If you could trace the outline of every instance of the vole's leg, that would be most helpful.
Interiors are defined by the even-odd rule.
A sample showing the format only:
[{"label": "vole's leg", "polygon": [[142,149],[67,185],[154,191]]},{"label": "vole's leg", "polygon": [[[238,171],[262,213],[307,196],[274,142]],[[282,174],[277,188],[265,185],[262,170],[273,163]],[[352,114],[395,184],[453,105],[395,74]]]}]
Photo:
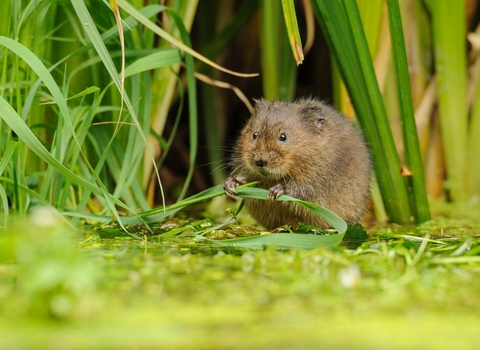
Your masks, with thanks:
[{"label": "vole's leg", "polygon": [[274,200],[278,198],[280,196],[286,193],[286,190],[284,186],[279,183],[279,184],[276,185],[270,188],[267,196],[269,200]]},{"label": "vole's leg", "polygon": [[227,177],[227,178],[224,183],[224,189],[227,195],[234,196],[237,194],[236,187],[242,184],[242,183],[235,178],[233,177]]}]

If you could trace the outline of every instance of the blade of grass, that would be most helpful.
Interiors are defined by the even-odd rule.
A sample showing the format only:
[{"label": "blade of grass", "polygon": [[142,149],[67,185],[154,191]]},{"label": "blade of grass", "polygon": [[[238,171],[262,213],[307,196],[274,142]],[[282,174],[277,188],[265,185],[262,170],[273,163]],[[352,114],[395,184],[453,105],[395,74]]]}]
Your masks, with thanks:
[{"label": "blade of grass", "polygon": [[[282,195],[276,200],[283,201],[294,202],[312,211],[316,214],[321,217],[326,221],[340,233],[342,234],[346,232],[347,228],[347,224],[338,215],[327,209],[313,203],[308,202],[297,199],[286,195]],[[260,188],[246,187],[238,187],[237,192],[239,196],[263,200],[267,200],[268,191],[264,189]]]},{"label": "blade of grass", "polygon": [[435,70],[437,79],[439,111],[443,144],[448,180],[445,184],[453,201],[460,201],[466,199],[468,195],[466,186],[467,182],[466,172],[467,168],[467,138],[468,122],[466,80],[467,75],[466,68],[466,47],[465,32],[466,24],[465,19],[466,15],[465,1],[434,0],[429,2],[432,16],[435,62]]},{"label": "blade of grass", "polygon": [[288,36],[292,52],[297,66],[303,63],[304,56],[302,48],[302,42],[300,36],[295,9],[294,0],[282,0],[282,7]]},{"label": "blade of grass", "polygon": [[7,147],[4,152],[0,160],[0,176],[2,176],[4,172],[16,149],[18,145],[18,142],[11,140],[8,143]]},{"label": "blade of grass", "polygon": [[377,52],[380,39],[381,27],[383,18],[382,14],[384,6],[384,0],[358,0],[357,3],[363,26],[368,45],[371,54],[373,58]]},{"label": "blade of grass", "polygon": [[[480,79],[478,79],[477,83],[474,103],[472,109],[471,121],[468,138],[469,143],[468,146],[469,167],[468,171],[469,181],[469,192],[477,196],[480,196],[480,177],[477,170],[480,169],[480,96]],[[480,65],[480,61],[477,57],[477,64]]]},{"label": "blade of grass", "polygon": [[2,206],[3,216],[3,222],[0,222],[2,229],[8,227],[9,209],[8,197],[4,188],[0,183],[0,197]]},{"label": "blade of grass", "polygon": [[405,153],[405,160],[406,166],[411,174],[407,179],[411,187],[412,195],[412,210],[418,224],[430,219],[429,207],[426,194],[425,181],[423,166],[419,145],[417,131],[414,114],[412,97],[404,39],[399,5],[397,0],[387,0],[387,4],[391,38],[392,44],[394,66],[397,89],[398,99],[402,124],[403,138]]},{"label": "blade of grass", "polygon": [[139,58],[139,59],[132,63],[126,68],[125,75],[126,77],[143,72],[155,69],[181,63],[181,57],[178,49],[171,48],[173,49],[161,49],[156,52],[144,57]]},{"label": "blade of grass", "polygon": [[[10,140],[8,143],[7,147],[4,152],[0,161],[0,176],[2,176],[12,157],[15,153],[16,147],[17,149],[18,142]],[[3,227],[7,227],[8,223],[9,211],[8,198],[4,187],[0,184],[0,195],[4,216]]]},{"label": "blade of grass", "polygon": [[261,52],[263,95],[268,100],[272,100],[276,99],[285,100],[292,100],[295,92],[295,87],[296,67],[287,42],[288,39],[286,35],[285,26],[281,21],[281,4],[276,1],[262,0],[260,8],[261,20],[260,36]]},{"label": "blade of grass", "polygon": [[355,0],[330,1],[326,0],[313,0],[314,8],[340,73],[355,107],[359,122],[372,152],[375,169],[387,212],[392,221],[400,223],[410,222],[411,214],[407,189],[405,181],[400,174],[401,164],[393,140],[379,88],[376,79],[367,43],[363,31]]},{"label": "blade of grass", "polygon": [[280,41],[279,34],[279,26],[280,4],[276,1],[263,0],[260,7],[261,21],[260,43],[261,45],[262,72],[263,92],[263,96],[268,100],[279,99],[279,94],[278,90],[279,84],[279,63],[278,46]]},{"label": "blade of grass", "polygon": [[289,234],[287,233],[277,233],[275,234],[267,234],[263,235],[222,240],[209,240],[214,246],[255,249],[262,249],[266,246],[274,246],[278,249],[314,249],[320,246],[327,247],[334,247],[340,245],[345,234],[323,235]]}]

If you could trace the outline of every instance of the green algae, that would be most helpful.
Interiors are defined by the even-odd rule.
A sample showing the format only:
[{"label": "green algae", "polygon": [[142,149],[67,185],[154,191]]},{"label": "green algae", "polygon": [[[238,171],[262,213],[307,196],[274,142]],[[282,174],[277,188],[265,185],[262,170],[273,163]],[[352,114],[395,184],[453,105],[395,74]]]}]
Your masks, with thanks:
[{"label": "green algae", "polygon": [[[63,348],[70,349],[93,348],[316,348],[320,345],[331,348],[477,348],[480,344],[477,335],[480,304],[480,220],[439,218],[414,227],[392,225],[368,229],[369,237],[352,246],[346,245],[334,249],[328,248],[279,250],[272,247],[254,250],[229,247],[219,247],[185,232],[163,237],[160,233],[137,240],[105,226],[100,230],[88,229],[83,237],[58,223],[37,229],[31,221],[18,224],[0,238],[0,254],[3,258],[0,265],[0,348]],[[173,227],[171,222],[162,228],[168,233]],[[187,219],[174,229],[191,224]]]}]

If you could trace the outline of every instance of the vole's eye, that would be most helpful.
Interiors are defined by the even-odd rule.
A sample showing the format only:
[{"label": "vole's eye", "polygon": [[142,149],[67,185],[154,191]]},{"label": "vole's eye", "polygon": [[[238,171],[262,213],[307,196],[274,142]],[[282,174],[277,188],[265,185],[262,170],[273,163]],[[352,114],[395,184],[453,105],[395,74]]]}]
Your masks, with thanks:
[{"label": "vole's eye", "polygon": [[284,142],[287,140],[287,137],[285,133],[281,133],[279,136],[279,141]]},{"label": "vole's eye", "polygon": [[256,140],[258,136],[258,132],[254,132],[253,135],[253,140]]}]

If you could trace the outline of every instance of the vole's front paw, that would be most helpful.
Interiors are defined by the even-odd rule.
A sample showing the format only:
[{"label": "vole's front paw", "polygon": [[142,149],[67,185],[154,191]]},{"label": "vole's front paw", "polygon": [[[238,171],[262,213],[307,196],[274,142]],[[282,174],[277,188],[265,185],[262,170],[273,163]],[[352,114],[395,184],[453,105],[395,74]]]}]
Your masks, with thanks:
[{"label": "vole's front paw", "polygon": [[228,177],[225,181],[223,186],[225,191],[227,195],[234,196],[238,195],[237,194],[236,187],[237,187],[241,184],[236,178],[232,177]]},{"label": "vole's front paw", "polygon": [[286,191],[285,187],[283,187],[280,183],[270,188],[268,192],[267,198],[270,200],[274,200],[278,198],[279,196],[284,195]]}]

